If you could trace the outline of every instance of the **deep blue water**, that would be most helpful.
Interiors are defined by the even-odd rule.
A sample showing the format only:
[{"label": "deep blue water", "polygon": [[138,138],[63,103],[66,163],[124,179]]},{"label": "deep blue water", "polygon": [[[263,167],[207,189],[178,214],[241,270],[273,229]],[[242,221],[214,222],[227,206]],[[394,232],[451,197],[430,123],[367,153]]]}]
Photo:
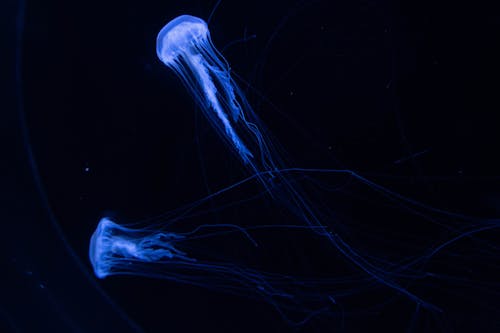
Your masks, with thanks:
[{"label": "deep blue water", "polygon": [[[2,132],[5,145],[2,161],[3,256],[0,314],[1,332],[200,332],[368,332],[499,332],[499,277],[500,179],[498,101],[499,16],[494,8],[427,1],[414,4],[385,1],[220,1],[169,1],[26,2],[7,1],[2,19],[7,31],[2,71],[5,81]],[[88,257],[89,240],[100,218],[107,215],[123,225],[164,214],[242,180],[250,174],[215,133],[177,77],[156,58],[156,34],[168,21],[184,13],[208,20],[212,40],[229,64],[236,80],[274,141],[287,167],[353,171],[365,178],[406,198],[384,195],[373,186],[344,175],[302,173],[292,181],[305,183],[304,195],[313,203],[323,221],[367,259],[384,267],[384,274],[450,241],[438,254],[411,269],[417,276],[392,275],[405,289],[442,310],[433,313],[356,267],[313,232],[273,229],[254,233],[263,246],[255,251],[240,234],[192,242],[185,250],[262,270],[304,277],[346,279],[341,284],[315,287],[315,293],[336,296],[323,312],[294,327],[266,299],[237,295],[214,287],[204,273],[194,273],[206,286],[132,275],[96,279]],[[210,201],[174,230],[191,230],[202,224],[236,224],[248,227],[272,224],[304,224],[290,209],[274,202],[255,181]],[[300,311],[289,316],[303,319]],[[158,269],[168,276],[168,266]],[[306,294],[297,286],[297,297]]]}]

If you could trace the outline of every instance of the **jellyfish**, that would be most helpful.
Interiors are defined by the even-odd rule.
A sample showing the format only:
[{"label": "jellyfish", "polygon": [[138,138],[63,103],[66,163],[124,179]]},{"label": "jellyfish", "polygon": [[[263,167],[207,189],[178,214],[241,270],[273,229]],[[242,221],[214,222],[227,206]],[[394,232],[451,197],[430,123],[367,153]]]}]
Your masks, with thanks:
[{"label": "jellyfish", "polygon": [[161,29],[157,37],[157,44],[156,51],[159,59],[176,73],[193,97],[212,126],[223,140],[228,143],[246,167],[250,168],[253,174],[265,171],[270,171],[276,168],[269,146],[270,142],[264,138],[261,130],[263,126],[252,110],[242,91],[231,77],[230,66],[213,44],[207,24],[200,18],[188,15],[182,15],[172,20]]},{"label": "jellyfish", "polygon": [[[101,279],[117,275],[132,275],[163,279],[193,285],[255,299],[265,299],[282,315],[285,320],[293,325],[304,323],[312,317],[330,309],[324,305],[333,303],[336,284],[343,283],[334,279],[301,279],[288,275],[256,270],[240,264],[221,259],[194,258],[180,248],[200,238],[213,237],[222,232],[201,232],[205,229],[232,229],[243,234],[252,246],[258,246],[249,231],[236,225],[202,225],[191,231],[182,233],[164,231],[153,228],[143,228],[139,229],[118,224],[108,217],[102,217],[90,240],[89,257],[96,276]],[[331,292],[326,294],[326,288],[317,288],[318,284],[331,287]],[[306,227],[289,225],[281,227],[292,229]],[[255,230],[260,227],[249,228]],[[264,228],[273,226],[260,226]]]},{"label": "jellyfish", "polygon": [[130,262],[134,260],[142,262],[158,262],[162,260],[179,260],[188,261],[192,260],[184,253],[175,248],[175,242],[182,238],[181,236],[173,233],[159,233],[147,234],[143,232],[126,228],[117,224],[108,218],[102,218],[91,238],[89,252],[89,257],[94,269],[95,275],[101,279],[111,274],[119,274],[123,271],[121,267],[126,267]]},{"label": "jellyfish", "polygon": [[[295,323],[303,323],[316,314],[329,312],[337,297],[357,293],[375,285],[384,286],[416,303],[417,314],[422,308],[440,314],[440,308],[418,296],[407,287],[411,282],[430,277],[422,268],[434,256],[452,242],[500,225],[497,220],[484,221],[434,208],[385,188],[350,170],[336,169],[307,169],[287,166],[263,123],[248,102],[242,90],[232,76],[229,64],[213,44],[206,22],[198,17],[183,15],[172,20],[161,29],[157,37],[157,57],[178,76],[211,126],[249,173],[247,178],[177,210],[159,223],[143,227],[122,225],[106,217],[101,219],[90,241],[89,255],[96,277],[103,278],[114,275],[128,274],[159,278],[206,287],[252,298],[263,298],[273,305],[286,320]],[[358,251],[346,241],[332,219],[324,220],[327,214],[302,185],[297,174],[302,175],[307,180],[311,174],[341,174],[353,179],[414,214],[426,217],[431,214],[471,222],[468,229],[441,224],[437,219],[431,221],[455,235],[450,239],[436,244],[420,255],[396,261]],[[305,237],[317,237],[359,274],[354,277],[317,277],[297,276],[252,268],[221,256],[193,250],[201,239],[216,238],[220,236],[233,237],[238,232],[250,246],[257,248],[260,242],[251,235],[252,230],[300,230]],[[234,224],[203,224],[191,230],[174,230],[173,225],[194,216],[193,212],[212,198],[222,196],[254,180],[262,185],[264,195],[278,206],[286,209],[301,225],[277,221],[272,225],[265,225],[245,227]],[[300,320],[290,320],[290,311],[303,314]],[[358,288],[346,287],[355,284]]]}]

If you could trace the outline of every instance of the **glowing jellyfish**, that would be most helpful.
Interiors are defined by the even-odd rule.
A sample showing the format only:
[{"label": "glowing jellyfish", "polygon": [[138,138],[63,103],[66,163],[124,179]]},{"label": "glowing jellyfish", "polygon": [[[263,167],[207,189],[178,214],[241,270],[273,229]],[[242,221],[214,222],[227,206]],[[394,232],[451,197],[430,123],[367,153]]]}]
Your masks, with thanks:
[{"label": "glowing jellyfish", "polygon": [[272,160],[267,141],[263,137],[258,125],[258,119],[251,109],[244,95],[231,77],[229,65],[212,43],[207,25],[202,19],[187,15],[183,15],[174,19],[162,28],[157,37],[157,55],[162,62],[173,70],[179,76],[186,87],[193,96],[205,115],[217,132],[233,149],[245,164],[255,173],[276,168]]},{"label": "glowing jellyfish", "polygon": [[[203,225],[190,232],[182,233],[174,233],[148,229],[149,228],[138,229],[126,227],[113,222],[110,218],[102,218],[91,238],[89,250],[89,255],[96,277],[103,278],[114,275],[135,275],[165,279],[252,298],[264,299],[274,306],[284,319],[293,324],[300,324],[316,314],[328,311],[324,304],[334,302],[333,289],[331,293],[325,293],[326,288],[317,289],[318,285],[335,286],[335,279],[317,279],[301,280],[288,275],[264,272],[222,260],[194,259],[178,248],[201,237],[210,237],[221,232],[202,232],[202,229],[217,228],[233,229],[244,234],[252,246],[257,246],[255,241],[244,228],[233,225]],[[304,228],[300,226],[281,226],[285,228]],[[295,313],[299,313],[294,322],[291,315]]]},{"label": "glowing jellyfish", "polygon": [[[250,177],[188,206],[178,216],[184,215],[212,197],[219,195],[248,181],[258,179],[277,204],[288,209],[290,213],[303,223],[300,228],[325,240],[337,252],[366,277],[355,281],[366,286],[376,284],[386,286],[407,297],[421,307],[440,312],[437,307],[421,299],[404,287],[405,283],[429,276],[419,268],[445,246],[462,237],[468,237],[479,231],[499,226],[497,220],[489,226],[482,225],[468,230],[447,228],[457,234],[451,240],[437,244],[422,255],[410,259],[406,258],[397,263],[360,253],[351,247],[335,230],[333,222],[323,223],[318,216],[324,216],[297,182],[288,177],[292,173],[343,173],[367,185],[372,189],[408,207],[467,220],[467,218],[435,209],[390,191],[349,170],[333,170],[286,168],[265,134],[265,128],[250,106],[241,90],[232,78],[229,65],[212,43],[207,25],[202,19],[185,14],[172,20],[159,33],[157,39],[157,54],[161,61],[178,75],[201,109],[208,121],[250,172]],[[215,258],[200,258],[200,254],[192,253],[187,245],[201,237],[211,237],[221,233],[205,231],[211,228],[223,228],[243,234],[251,244],[258,245],[249,233],[249,229],[233,225],[205,225],[188,232],[165,231],[168,225],[139,228],[121,226],[105,217],[100,222],[91,239],[89,255],[96,275],[101,278],[111,275],[130,274],[163,278],[197,285],[252,297],[262,297],[275,306],[282,314],[288,310],[306,313],[306,318],[324,310],[327,304],[335,303],[335,296],[349,294],[343,289],[348,282],[341,278],[299,278],[284,274],[269,273]],[[297,226],[276,223],[274,227],[297,228]]]},{"label": "glowing jellyfish", "polygon": [[148,262],[175,261],[180,260],[187,261],[191,260],[181,251],[175,249],[175,243],[184,237],[171,233],[157,233],[149,234],[142,231],[133,230],[119,225],[115,223],[108,218],[103,218],[99,223],[97,228],[91,238],[89,254],[90,259],[97,277],[102,278],[112,274],[118,274],[128,271],[126,267],[130,265],[131,261]]}]

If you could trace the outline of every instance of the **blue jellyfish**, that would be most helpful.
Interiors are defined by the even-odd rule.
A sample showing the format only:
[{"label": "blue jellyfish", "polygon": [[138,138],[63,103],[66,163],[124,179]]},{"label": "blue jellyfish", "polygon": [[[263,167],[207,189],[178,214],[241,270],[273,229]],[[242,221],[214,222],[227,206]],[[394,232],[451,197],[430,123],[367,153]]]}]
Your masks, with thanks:
[{"label": "blue jellyfish", "polygon": [[231,77],[229,65],[212,43],[207,25],[202,19],[188,15],[183,15],[174,19],[162,28],[157,37],[157,55],[161,61],[175,72],[192,95],[210,123],[220,136],[227,142],[242,161],[254,174],[264,171],[271,171],[276,169],[270,150],[270,142],[263,137],[261,129],[263,126],[251,108],[241,90]]},{"label": "blue jellyfish", "polygon": [[[191,231],[182,233],[165,232],[157,228],[134,228],[121,225],[106,217],[101,219],[90,240],[89,256],[96,276],[101,279],[114,275],[133,275],[164,279],[193,285],[255,299],[264,299],[277,309],[286,321],[294,325],[303,323],[315,315],[329,311],[329,307],[325,305],[334,301],[335,286],[343,284],[341,280],[329,279],[302,279],[287,275],[258,270],[219,258],[208,259],[192,257],[180,248],[188,247],[189,243],[200,239],[219,235],[231,229],[244,234],[252,246],[259,246],[254,238],[249,234],[249,230],[255,230],[259,227],[245,229],[235,225],[202,225]],[[225,231],[205,232],[201,229],[214,229],[226,229]],[[301,226],[286,225],[282,228],[305,228]],[[325,293],[329,285],[331,289],[330,293]],[[259,228],[268,228],[273,226],[262,226]],[[202,256],[207,257],[205,252]]]},{"label": "blue jellyfish", "polygon": [[91,238],[89,254],[90,259],[97,277],[103,278],[111,274],[119,274],[123,272],[127,272],[127,267],[132,261],[147,262],[158,262],[162,260],[177,261],[177,260],[188,261],[192,260],[187,257],[185,253],[175,248],[175,242],[183,237],[173,233],[160,233],[148,234],[142,231],[128,229],[115,223],[108,218],[103,218],[99,223],[97,228]]},{"label": "blue jellyfish", "polygon": [[[286,166],[261,121],[232,77],[230,66],[213,44],[206,22],[194,16],[182,15],[172,20],[162,28],[157,37],[157,55],[164,64],[175,72],[195,100],[208,122],[250,173],[249,177],[179,210],[166,221],[141,228],[121,225],[108,218],[102,218],[91,238],[89,255],[96,277],[103,278],[112,275],[129,274],[168,279],[255,298],[263,298],[272,304],[288,320],[289,310],[307,314],[296,322],[303,322],[315,314],[327,312],[338,296],[355,292],[346,290],[349,283],[358,283],[367,286],[380,285],[391,289],[416,303],[417,309],[424,308],[434,312],[441,312],[438,307],[420,298],[407,287],[409,281],[426,278],[430,276],[421,268],[438,252],[460,238],[473,236],[477,232],[498,227],[497,220],[485,224],[475,219],[437,209],[391,191],[350,170],[304,169]],[[455,234],[451,239],[433,246],[421,255],[395,262],[358,252],[344,239],[331,221],[324,221],[324,213],[293,174],[341,174],[352,178],[409,210],[424,216],[429,213],[473,222],[468,229],[445,226],[446,230]],[[190,244],[204,238],[239,232],[255,247],[259,244],[251,235],[251,229],[272,228],[299,229],[308,235],[312,234],[322,239],[364,277],[348,278],[337,277],[323,278],[299,277],[254,269],[215,256],[210,258],[193,252]],[[176,222],[189,217],[189,213],[211,198],[222,195],[256,179],[263,187],[264,193],[279,206],[287,209],[302,224],[294,225],[278,222],[273,225],[242,227],[236,224],[202,225],[190,231],[167,230]]]}]

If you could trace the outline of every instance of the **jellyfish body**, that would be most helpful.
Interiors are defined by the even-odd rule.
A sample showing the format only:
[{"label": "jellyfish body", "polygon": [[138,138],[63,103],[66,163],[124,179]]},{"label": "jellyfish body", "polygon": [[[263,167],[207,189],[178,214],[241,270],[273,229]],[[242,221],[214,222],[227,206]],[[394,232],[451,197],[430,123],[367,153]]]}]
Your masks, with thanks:
[{"label": "jellyfish body", "polygon": [[[148,228],[136,229],[117,224],[107,216],[100,220],[96,229],[91,238],[89,250],[89,257],[96,276],[101,279],[115,275],[131,275],[162,279],[193,285],[255,299],[266,300],[291,324],[301,324],[316,314],[326,311],[325,304],[330,304],[334,288],[331,293],[325,293],[325,289],[318,289],[317,285],[335,286],[335,280],[317,279],[298,279],[291,276],[257,270],[236,263],[218,259],[209,260],[193,258],[178,248],[193,240],[188,236],[196,234],[203,228],[199,227],[195,230],[184,234],[160,231]],[[294,319],[289,316],[293,313],[300,314]],[[206,226],[205,227],[221,227],[220,225]],[[211,237],[209,233],[200,237]],[[240,227],[235,229],[245,233]]]},{"label": "jellyfish body", "polygon": [[144,262],[158,262],[164,259],[174,260],[175,259],[180,259],[189,261],[194,259],[189,258],[182,252],[175,248],[175,242],[180,240],[183,237],[172,233],[148,233],[123,227],[107,218],[102,218],[91,238],[89,250],[89,257],[93,267],[96,276],[104,279],[107,275],[124,273],[130,271],[125,268],[131,265],[133,261]]},{"label": "jellyfish body", "polygon": [[265,142],[259,129],[255,122],[258,121],[249,110],[249,106],[244,95],[231,77],[228,63],[213,45],[207,25],[202,19],[188,15],[183,15],[174,19],[162,28],[157,37],[157,54],[160,60],[180,77],[183,83],[191,93],[208,120],[222,138],[227,141],[244,163],[255,172],[273,169],[274,165]]}]

